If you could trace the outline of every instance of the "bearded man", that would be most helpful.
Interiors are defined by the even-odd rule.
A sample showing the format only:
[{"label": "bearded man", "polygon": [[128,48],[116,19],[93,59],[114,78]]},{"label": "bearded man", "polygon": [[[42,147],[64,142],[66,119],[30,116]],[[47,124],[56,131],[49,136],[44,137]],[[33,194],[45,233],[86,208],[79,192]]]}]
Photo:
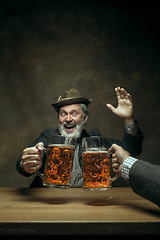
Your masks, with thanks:
[{"label": "bearded man", "polygon": [[[43,174],[45,164],[46,156],[43,152],[44,147],[48,146],[50,136],[55,135],[59,135],[76,138],[76,145],[73,163],[71,179],[71,187],[83,187],[82,158],[82,140],[84,137],[97,136],[101,136],[100,132],[95,129],[89,132],[88,133],[84,127],[88,120],[89,113],[88,112],[88,106],[92,101],[88,99],[83,97],[82,98],[79,92],[75,88],[65,92],[63,97],[59,97],[56,103],[52,104],[57,113],[58,117],[58,130],[48,129],[43,131],[39,137],[28,147],[23,150],[23,152],[19,158],[16,167],[18,172],[24,176],[28,177],[32,175],[38,171]],[[134,119],[133,114],[133,109],[132,98],[130,94],[123,88],[118,87],[115,90],[117,96],[118,104],[117,108],[113,107],[111,104],[107,104],[107,107],[115,114],[120,117],[124,119],[125,127],[123,140],[121,141],[114,139],[108,139],[110,146],[115,143],[121,146],[129,152],[133,156],[138,156],[141,152],[142,147],[143,135],[142,131],[138,128],[138,122]],[[43,187],[42,180],[40,176],[36,175],[30,187]]]}]

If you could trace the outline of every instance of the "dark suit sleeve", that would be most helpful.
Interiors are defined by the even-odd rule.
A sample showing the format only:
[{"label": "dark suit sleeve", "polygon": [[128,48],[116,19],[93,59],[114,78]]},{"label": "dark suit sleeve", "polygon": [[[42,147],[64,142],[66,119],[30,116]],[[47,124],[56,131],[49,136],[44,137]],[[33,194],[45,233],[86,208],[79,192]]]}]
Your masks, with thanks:
[{"label": "dark suit sleeve", "polygon": [[137,133],[133,135],[128,134],[125,130],[124,132],[124,136],[122,141],[115,139],[109,139],[109,142],[110,146],[114,143],[115,143],[121,146],[127,151],[129,152],[131,156],[135,157],[139,155],[140,155],[140,154],[142,150],[142,144],[144,136],[141,130],[139,128],[137,132]]},{"label": "dark suit sleeve", "polygon": [[142,144],[144,136],[142,131],[139,128],[137,132],[137,133],[133,135],[128,134],[125,130],[124,134],[123,143],[123,147],[134,157],[140,155],[140,154],[142,150]]},{"label": "dark suit sleeve", "polygon": [[[42,142],[44,143],[44,147],[47,147],[49,138],[52,135],[58,135],[58,132],[54,130],[50,129],[46,129],[48,130],[44,130],[38,138],[30,145],[27,147],[32,147],[36,145],[38,142]],[[24,171],[23,170],[20,166],[20,162],[22,157],[22,153],[17,161],[16,166],[17,171],[24,176],[28,177],[34,174],[35,173],[30,174],[32,173],[27,173]],[[45,159],[45,153],[43,156],[42,162],[44,163]]]},{"label": "dark suit sleeve", "polygon": [[160,207],[160,166],[154,165],[147,162],[141,161],[140,160],[135,163],[134,164],[131,169],[129,175],[129,181],[130,185],[134,192],[143,197],[151,201],[156,204]]}]

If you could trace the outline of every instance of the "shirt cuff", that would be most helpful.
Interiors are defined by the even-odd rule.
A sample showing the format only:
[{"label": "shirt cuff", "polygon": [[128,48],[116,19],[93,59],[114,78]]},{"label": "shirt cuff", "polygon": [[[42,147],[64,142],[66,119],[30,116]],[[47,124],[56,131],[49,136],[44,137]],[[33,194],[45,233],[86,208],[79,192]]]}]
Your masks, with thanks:
[{"label": "shirt cuff", "polygon": [[134,125],[125,124],[125,129],[127,133],[131,135],[135,135],[137,133],[138,129],[138,123],[136,120]]},{"label": "shirt cuff", "polygon": [[127,160],[126,158],[122,165],[121,173],[121,177],[125,179],[125,180],[129,180],[129,174],[130,170],[135,162],[139,160],[137,159],[132,157],[128,157]]}]

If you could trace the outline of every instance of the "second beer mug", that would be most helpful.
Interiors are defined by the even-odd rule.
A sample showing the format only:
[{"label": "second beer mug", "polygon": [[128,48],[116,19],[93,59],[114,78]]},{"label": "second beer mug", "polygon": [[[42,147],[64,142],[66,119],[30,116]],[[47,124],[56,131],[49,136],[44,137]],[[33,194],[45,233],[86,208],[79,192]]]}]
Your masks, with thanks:
[{"label": "second beer mug", "polygon": [[109,144],[107,138],[98,137],[94,136],[96,137],[88,137],[83,139],[82,146],[82,161],[83,175],[84,189],[87,190],[105,190],[111,187],[112,182],[118,178],[118,175],[116,175],[112,178],[111,179],[110,165],[111,165],[110,161],[110,157],[111,153],[108,152],[109,146]]}]

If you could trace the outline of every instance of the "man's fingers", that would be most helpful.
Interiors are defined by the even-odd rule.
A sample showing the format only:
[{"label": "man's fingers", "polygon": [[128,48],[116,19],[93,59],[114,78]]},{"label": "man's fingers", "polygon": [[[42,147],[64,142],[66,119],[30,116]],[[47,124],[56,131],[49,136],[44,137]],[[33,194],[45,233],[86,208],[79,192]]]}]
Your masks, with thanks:
[{"label": "man's fingers", "polygon": [[29,148],[24,149],[23,154],[26,155],[38,154],[39,152],[37,148],[33,147],[29,147]]},{"label": "man's fingers", "polygon": [[106,104],[107,107],[114,113],[115,113],[116,108],[112,107],[114,106],[110,104]]},{"label": "man's fingers", "polygon": [[35,161],[37,160],[31,161],[27,160],[29,161],[24,161],[23,163],[23,167],[26,172],[33,173],[40,169],[42,165],[42,162],[40,161]]},{"label": "man's fingers", "polygon": [[118,173],[119,173],[119,169],[117,169],[113,168],[113,170],[115,174]]},{"label": "man's fingers", "polygon": [[30,154],[37,154],[40,152],[38,151],[43,151],[44,147],[44,146],[43,142],[40,142],[36,144],[35,147],[31,147],[24,149],[23,153],[27,155]]},{"label": "man's fingers", "polygon": [[115,163],[113,163],[112,166],[113,168],[118,169],[120,165],[121,164]]},{"label": "man's fingers", "polygon": [[128,95],[130,96],[132,95],[128,94],[129,93],[123,88],[118,87],[116,92],[117,96],[119,99],[119,100],[122,99],[127,98],[128,100]]},{"label": "man's fingers", "polygon": [[36,148],[38,149],[40,156],[41,160],[43,156],[44,143],[42,142],[40,142],[36,144]]},{"label": "man's fingers", "polygon": [[40,143],[37,143],[35,147],[40,151],[43,151],[44,147],[44,143],[42,142],[38,142]]},{"label": "man's fingers", "polygon": [[25,167],[26,165],[26,168],[35,167],[39,165],[40,165],[40,161],[35,161],[37,160],[30,161],[28,160],[27,162],[27,160],[23,162],[23,166]]},{"label": "man's fingers", "polygon": [[36,165],[38,166],[34,166],[30,167],[32,166],[29,167],[29,166],[25,168],[25,171],[29,173],[34,173],[40,169],[41,167],[41,165]]},{"label": "man's fingers", "polygon": [[130,101],[130,102],[134,101],[132,99],[132,96],[128,93],[126,97],[126,99]]},{"label": "man's fingers", "polygon": [[114,89],[116,90],[115,91],[117,98],[118,102],[122,99],[126,99],[131,101],[132,103],[132,97],[124,88],[118,87]]},{"label": "man's fingers", "polygon": [[[115,151],[116,153],[116,149],[117,151],[119,147],[118,145],[114,143],[115,144],[112,144],[109,150],[110,151]],[[115,153],[114,154],[113,152],[112,157],[113,157]],[[116,156],[116,155],[115,154],[115,156]]]},{"label": "man's fingers", "polygon": [[118,102],[121,98],[120,91],[120,87],[116,88],[115,87],[115,91],[117,98]]},{"label": "man's fingers", "polygon": [[40,161],[40,155],[38,154],[28,154],[30,155],[26,155],[22,156],[22,161],[27,161],[28,160],[29,161],[36,160]]},{"label": "man's fingers", "polygon": [[34,146],[36,147],[31,147],[24,149],[23,154],[22,160],[23,158],[25,159],[29,157],[31,157],[33,159],[34,154],[36,159],[38,154],[38,157],[39,155],[41,159],[43,155],[44,144],[41,142],[38,143]]},{"label": "man's fingers", "polygon": [[112,158],[112,163],[117,163],[118,162],[117,158]]}]

